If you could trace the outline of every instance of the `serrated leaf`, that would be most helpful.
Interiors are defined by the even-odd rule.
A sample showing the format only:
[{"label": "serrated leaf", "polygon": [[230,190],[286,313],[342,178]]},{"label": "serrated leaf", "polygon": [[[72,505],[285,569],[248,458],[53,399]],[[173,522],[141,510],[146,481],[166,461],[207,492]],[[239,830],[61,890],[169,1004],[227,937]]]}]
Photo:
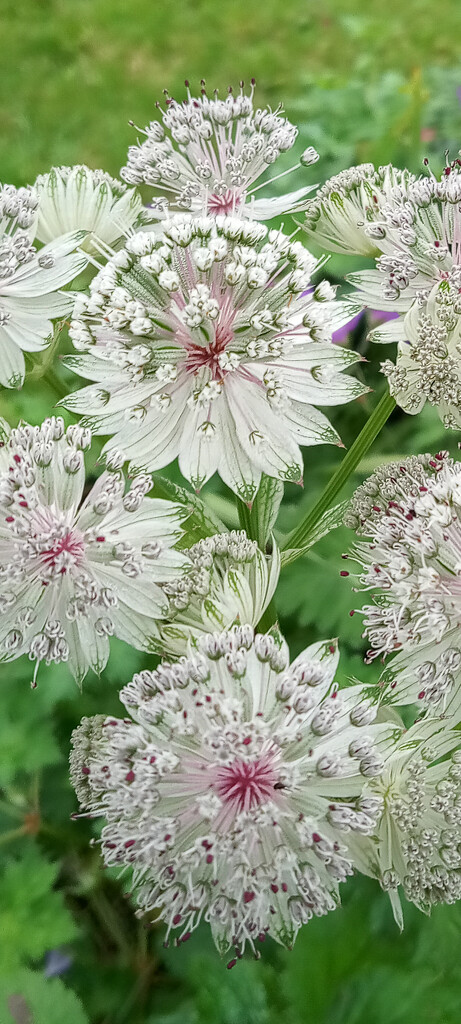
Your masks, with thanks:
[{"label": "serrated leaf", "polygon": [[7,968],[11,970],[24,960],[40,958],[47,950],[70,941],[77,935],[77,929],[60,893],[55,891],[54,887],[59,869],[58,865],[47,860],[32,843],[20,859],[8,859],[0,877],[0,932],[2,939],[0,946],[0,973]]},{"label": "serrated leaf", "polygon": [[[27,676],[31,677],[30,662],[17,663],[2,668],[4,678],[0,687],[0,787],[8,786],[20,772],[31,773],[43,767],[59,763],[63,756],[54,737],[48,686],[42,687],[39,677],[39,689],[31,692]],[[60,685],[53,691],[56,697],[64,689]]]},{"label": "serrated leaf", "polygon": [[343,525],[344,515],[349,503],[347,500],[339,503],[326,511],[314,526],[305,544],[302,548],[288,549],[281,550],[281,563],[283,567],[288,565],[304,555],[319,541],[329,533]]},{"label": "serrated leaf", "polygon": [[59,978],[47,979],[41,974],[32,970],[22,969],[7,977],[0,977],[0,1019],[3,1024],[64,1024],[88,1024],[88,1018],[78,997],[71,989],[67,988]]},{"label": "serrated leaf", "polygon": [[185,534],[178,546],[182,548],[189,547],[202,538],[218,533],[227,532],[226,526],[212,510],[194,493],[174,483],[165,477],[154,475],[154,496],[162,497],[180,504],[186,508],[188,516],[183,526]]}]

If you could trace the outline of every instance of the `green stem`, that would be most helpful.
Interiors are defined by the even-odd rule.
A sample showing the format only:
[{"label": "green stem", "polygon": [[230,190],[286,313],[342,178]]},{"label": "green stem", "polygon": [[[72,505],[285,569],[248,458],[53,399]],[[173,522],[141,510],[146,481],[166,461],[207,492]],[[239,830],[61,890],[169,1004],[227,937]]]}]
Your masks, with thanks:
[{"label": "green stem", "polygon": [[253,529],[252,514],[250,509],[247,504],[239,498],[237,498],[237,506],[240,528],[246,532],[248,537],[255,539],[253,536]]},{"label": "green stem", "polygon": [[261,633],[268,632],[272,626],[276,624],[278,618],[274,599],[272,599],[263,614],[257,626],[257,631]]},{"label": "green stem", "polygon": [[301,522],[284,541],[283,548],[288,549],[301,548],[307,544],[312,530],[324,513],[328,510],[348,479],[371,446],[395,407],[395,399],[387,392],[382,398],[363,427],[360,433],[346,454],[315,505]]},{"label": "green stem", "polygon": [[[257,504],[258,497],[257,495],[251,509],[239,498],[237,498],[237,506],[240,526],[246,533],[249,538],[256,541],[261,549],[265,552],[265,538],[261,538],[259,534],[257,510]],[[267,632],[277,621],[277,613],[274,599],[272,599],[265,610],[257,627],[258,632]]]},{"label": "green stem", "polygon": [[60,378],[52,366],[48,366],[41,377],[41,381],[52,389],[59,400],[65,397],[68,393],[68,388],[64,382]]}]

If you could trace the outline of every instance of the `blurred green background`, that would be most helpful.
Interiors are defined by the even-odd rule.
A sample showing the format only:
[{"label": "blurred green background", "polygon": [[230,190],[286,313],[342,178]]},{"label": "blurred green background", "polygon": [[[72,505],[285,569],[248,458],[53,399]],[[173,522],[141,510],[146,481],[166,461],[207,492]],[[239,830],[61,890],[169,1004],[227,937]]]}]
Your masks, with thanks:
[{"label": "blurred green background", "polygon": [[[399,935],[385,895],[363,878],[348,883],[342,909],[304,927],[291,954],[267,942],[263,962],[244,961],[228,974],[204,930],[179,950],[162,948],[162,929],[138,923],[124,894],[125,881],[101,871],[97,849],[90,849],[91,825],[69,821],[76,804],[66,776],[70,732],[83,714],[119,712],[117,691],[146,660],[117,641],[103,678],[88,677],[82,696],[61,666],[40,671],[38,690],[30,692],[30,665],[16,661],[0,670],[0,1024],[279,1024],[459,1024],[461,1017],[461,908],[438,908],[429,921],[407,906],[405,932]],[[458,0],[354,0],[281,0],[214,2],[206,0],[1,0],[0,114],[2,129],[2,180],[27,183],[56,163],[84,162],[117,174],[136,132],[127,123],[132,118],[140,127],[153,118],[164,87],[180,99],[185,78],[221,88],[256,77],[259,104],[283,102],[288,116],[300,127],[299,150],[314,144],[322,160],[307,172],[313,183],[357,161],[393,162],[418,171],[426,154],[436,171],[443,165],[445,149],[455,156],[461,144],[461,6]],[[277,597],[283,627],[294,654],[313,640],[339,635],[342,649],[341,677],[375,678],[377,669],[363,668],[359,616],[348,617],[355,600],[348,580],[339,580],[340,555],[352,541],[346,530],[334,532],[307,557],[284,572]],[[426,410],[416,420],[396,412],[355,476],[354,485],[384,459],[447,446],[456,451],[456,435],[443,431],[435,414]],[[288,486],[278,526],[285,532],[314,501],[342,454],[336,449],[306,450],[305,492]],[[21,415],[36,423],[49,413],[58,396],[52,385],[30,377],[21,393],[0,392],[0,413],[15,423]],[[379,396],[374,393],[331,416],[347,445],[351,443]],[[370,386],[380,391],[379,359],[383,356],[367,344],[365,320],[347,340],[369,358],[360,371]],[[234,510],[215,480],[206,491],[232,526]],[[353,266],[337,257],[327,270],[334,281]]]}]

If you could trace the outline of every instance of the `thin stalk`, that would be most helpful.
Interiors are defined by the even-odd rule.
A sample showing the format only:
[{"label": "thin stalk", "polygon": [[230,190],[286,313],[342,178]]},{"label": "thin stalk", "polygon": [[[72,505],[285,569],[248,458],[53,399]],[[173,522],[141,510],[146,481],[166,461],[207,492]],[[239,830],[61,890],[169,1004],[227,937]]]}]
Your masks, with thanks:
[{"label": "thin stalk", "polygon": [[253,536],[254,528],[251,510],[246,503],[239,498],[237,498],[237,506],[240,528],[246,532],[248,537],[252,539],[257,539]]},{"label": "thin stalk", "polygon": [[315,505],[296,528],[288,535],[283,544],[283,549],[293,549],[302,548],[308,543],[311,532],[323,514],[329,509],[347,481],[373,443],[395,407],[395,399],[387,392],[382,398],[372,413],[335,472]]},{"label": "thin stalk", "polygon": [[[265,550],[262,546],[258,528],[257,517],[255,516],[257,496],[251,510],[240,498],[237,498],[237,506],[240,526],[246,533],[249,538],[256,541],[261,549]],[[265,610],[257,627],[258,632],[267,632],[277,621],[277,613],[274,599],[272,599]]]}]

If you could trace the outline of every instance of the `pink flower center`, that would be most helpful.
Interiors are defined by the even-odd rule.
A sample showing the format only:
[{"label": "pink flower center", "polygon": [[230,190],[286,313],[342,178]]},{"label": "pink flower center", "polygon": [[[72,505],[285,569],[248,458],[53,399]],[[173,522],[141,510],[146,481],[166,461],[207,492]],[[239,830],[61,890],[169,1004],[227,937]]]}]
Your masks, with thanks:
[{"label": "pink flower center", "polygon": [[224,215],[232,215],[240,204],[241,198],[233,190],[229,189],[223,194],[219,195],[214,193],[209,196],[207,206],[207,213],[213,216]]},{"label": "pink flower center", "polygon": [[64,574],[71,565],[80,563],[83,559],[85,551],[83,540],[70,530],[61,537],[49,548],[41,551],[40,556],[42,563],[47,569],[59,572]]},{"label": "pink flower center", "polygon": [[204,366],[210,369],[213,380],[221,380],[226,372],[220,365],[219,358],[225,351],[228,345],[233,339],[234,335],[230,324],[218,324],[216,327],[215,339],[209,345],[205,346],[189,343],[187,347],[187,352],[186,369],[192,373],[198,373]]},{"label": "pink flower center", "polygon": [[225,805],[236,813],[248,811],[273,798],[275,794],[275,786],[278,780],[278,774],[275,768],[273,757],[265,755],[253,761],[234,760],[231,764],[220,767],[217,773],[216,792]]}]

